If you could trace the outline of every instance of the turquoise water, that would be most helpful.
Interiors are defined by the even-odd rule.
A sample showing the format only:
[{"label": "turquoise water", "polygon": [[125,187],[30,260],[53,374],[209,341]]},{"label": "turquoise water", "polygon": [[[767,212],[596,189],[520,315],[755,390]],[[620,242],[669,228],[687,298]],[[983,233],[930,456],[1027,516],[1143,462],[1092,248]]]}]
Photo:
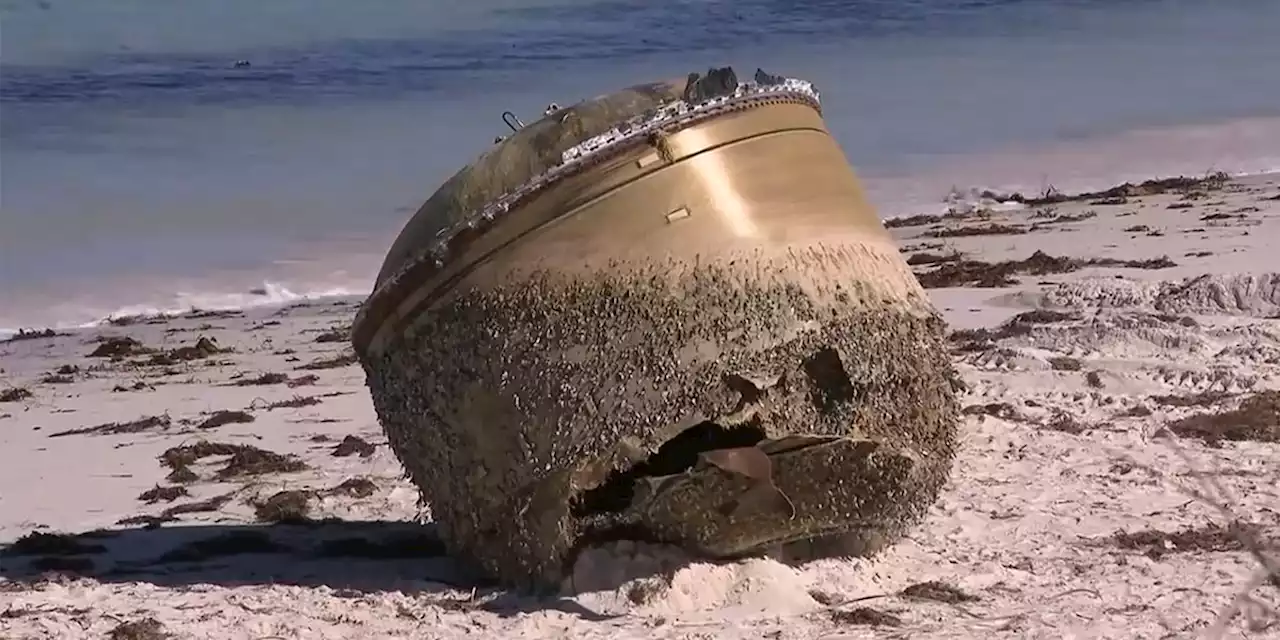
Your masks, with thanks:
[{"label": "turquoise water", "polygon": [[950,187],[1087,187],[1167,173],[1254,172],[1280,168],[1279,2],[1272,0],[833,0],[641,1],[486,0],[472,3],[200,0],[0,0],[0,327],[83,323],[117,311],[245,304],[306,294],[366,291],[386,246],[410,213],[441,181],[505,130],[498,115],[507,108],[532,117],[551,101],[565,104],[641,81],[727,64],[809,78],[821,88],[827,120],[885,214],[936,209]]}]

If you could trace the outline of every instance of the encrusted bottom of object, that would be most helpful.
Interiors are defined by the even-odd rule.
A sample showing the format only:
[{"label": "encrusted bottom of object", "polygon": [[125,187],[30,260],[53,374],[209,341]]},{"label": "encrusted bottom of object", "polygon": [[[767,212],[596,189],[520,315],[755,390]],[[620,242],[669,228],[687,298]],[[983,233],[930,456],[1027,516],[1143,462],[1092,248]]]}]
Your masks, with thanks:
[{"label": "encrusted bottom of object", "polygon": [[590,277],[535,274],[491,288],[456,291],[424,312],[408,333],[364,361],[377,410],[394,451],[431,507],[447,544],[505,583],[533,587],[557,585],[576,549],[591,542],[630,538],[675,543],[705,556],[726,557],[779,549],[790,559],[873,553],[921,518],[946,480],[954,453],[957,421],[953,371],[943,341],[943,325],[921,297],[869,300],[853,285],[818,297],[775,273],[767,277],[722,265],[661,269],[603,273]]}]

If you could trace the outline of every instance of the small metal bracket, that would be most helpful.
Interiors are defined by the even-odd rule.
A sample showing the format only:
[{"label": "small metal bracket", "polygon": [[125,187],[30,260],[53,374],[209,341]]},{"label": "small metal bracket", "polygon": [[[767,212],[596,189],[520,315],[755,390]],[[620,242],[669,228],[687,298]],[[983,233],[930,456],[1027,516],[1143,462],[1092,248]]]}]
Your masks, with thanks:
[{"label": "small metal bracket", "polygon": [[502,118],[503,122],[515,133],[526,126],[512,111],[503,111]]}]

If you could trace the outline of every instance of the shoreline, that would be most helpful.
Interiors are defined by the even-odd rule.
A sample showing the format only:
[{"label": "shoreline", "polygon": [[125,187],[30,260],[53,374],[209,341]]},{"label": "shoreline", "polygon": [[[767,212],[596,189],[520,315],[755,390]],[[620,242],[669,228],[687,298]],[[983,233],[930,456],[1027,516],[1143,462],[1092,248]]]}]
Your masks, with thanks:
[{"label": "shoreline", "polygon": [[[357,297],[155,316],[0,342],[0,594],[0,636],[99,638],[123,625],[152,626],[186,638],[471,636],[621,638],[873,638],[895,630],[926,639],[981,635],[1008,639],[1079,634],[1112,638],[1178,636],[1204,631],[1246,591],[1258,604],[1249,615],[1256,621],[1280,608],[1280,593],[1248,588],[1259,567],[1242,540],[1280,540],[1280,276],[1268,238],[1280,237],[1280,174],[1262,174],[1003,206],[978,201],[946,213],[893,218],[886,224],[949,327],[954,360],[965,384],[962,448],[943,496],[909,538],[871,559],[821,561],[797,567],[764,558],[708,564],[656,545],[620,543],[582,553],[560,599],[541,600],[493,589],[453,564],[430,532],[429,515],[388,448],[346,338]],[[1218,506],[1198,498],[1208,482],[1231,495]],[[1245,637],[1246,616],[1234,616],[1225,637]]]},{"label": "shoreline", "polygon": [[[0,344],[25,331],[44,331],[71,332],[127,323],[144,322],[206,313],[259,308],[274,308],[334,300],[363,299],[371,291],[352,287],[317,283],[299,287],[295,283],[249,278],[254,283],[238,291],[228,289],[212,290],[191,294],[151,292],[152,297],[169,295],[175,298],[191,298],[190,302],[157,307],[132,302],[117,306],[113,311],[92,315],[94,319],[24,323],[19,326],[0,326]],[[938,199],[937,207],[926,212],[917,208],[910,213],[888,214],[880,213],[887,226],[910,217],[938,217],[959,211],[986,209],[993,211],[1015,211],[1053,203],[1036,201],[1052,191],[1068,203],[1112,192],[1131,182],[1121,182],[1082,191],[1062,192],[1047,183],[1039,192],[1012,191],[985,187],[954,188]],[[1212,171],[1190,176],[1159,176],[1148,178],[1145,182],[1167,182],[1179,179],[1203,180],[1205,176],[1220,174],[1236,182],[1266,181],[1280,176],[1280,170],[1252,173],[1229,173]],[[373,271],[365,280],[372,284]]]}]

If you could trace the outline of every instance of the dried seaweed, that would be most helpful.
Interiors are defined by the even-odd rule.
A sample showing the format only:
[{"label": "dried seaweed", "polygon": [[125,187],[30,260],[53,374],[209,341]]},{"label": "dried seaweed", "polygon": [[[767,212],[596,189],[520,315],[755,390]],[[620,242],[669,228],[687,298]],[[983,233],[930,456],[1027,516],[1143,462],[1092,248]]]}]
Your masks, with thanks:
[{"label": "dried seaweed", "polygon": [[129,356],[151,352],[133,337],[123,336],[119,337],[104,337],[96,348],[88,354],[88,357],[118,359]]},{"label": "dried seaweed", "polygon": [[266,372],[257,376],[238,379],[231,383],[231,386],[245,387],[248,386],[266,386],[286,383],[290,378],[287,374],[275,372]]},{"label": "dried seaweed", "polygon": [[1065,202],[1099,200],[1096,204],[1123,204],[1127,199],[1171,192],[1182,193],[1217,191],[1223,189],[1231,180],[1230,175],[1224,172],[1213,172],[1198,178],[1181,176],[1148,180],[1136,184],[1127,182],[1102,191],[1065,194],[1050,186],[1040,197],[1028,198],[1017,193],[1008,195],[991,194],[992,198],[1002,201],[1019,202],[1032,207]]},{"label": "dried seaweed", "polygon": [[0,402],[16,402],[33,397],[33,393],[28,389],[24,387],[10,387],[0,391]]},{"label": "dried seaweed", "polygon": [[316,495],[315,491],[303,490],[286,490],[274,494],[265,500],[254,504],[256,518],[261,522],[268,523],[290,523],[294,524],[308,522],[311,509],[311,501]]},{"label": "dried seaweed", "polygon": [[1110,537],[1109,542],[1117,547],[1128,550],[1139,551],[1153,559],[1159,559],[1169,554],[1195,552],[1224,552],[1245,550],[1242,536],[1259,536],[1260,528],[1254,525],[1234,522],[1225,527],[1214,522],[1200,527],[1188,527],[1175,531],[1162,531],[1155,529],[1145,529],[1133,532],[1119,531]]},{"label": "dried seaweed", "polygon": [[940,238],[967,237],[1001,235],[1019,235],[1029,232],[1025,227],[993,223],[984,225],[947,228],[932,230],[924,233],[919,237]]},{"label": "dried seaweed", "polygon": [[140,620],[121,623],[108,633],[108,640],[168,640],[174,636],[167,632],[162,624],[153,618],[147,618]]},{"label": "dried seaweed", "polygon": [[928,600],[949,604],[956,604],[980,601],[979,597],[967,593],[954,586],[938,581],[928,581],[910,586],[900,591],[899,595],[909,598]]},{"label": "dried seaweed", "polygon": [[1280,442],[1280,391],[1267,390],[1256,394],[1244,400],[1238,409],[1216,413],[1200,413],[1169,423],[1166,428],[1180,436],[1198,438],[1214,445],[1224,440],[1239,441]]},{"label": "dried seaweed", "polygon": [[289,399],[272,402],[263,407],[268,411],[279,408],[299,408],[317,405],[321,403],[320,399],[314,396],[295,396]]},{"label": "dried seaweed", "polygon": [[328,491],[329,495],[344,495],[359,498],[366,498],[372,496],[377,490],[377,485],[372,479],[361,477],[357,477],[346,480]]},{"label": "dried seaweed", "polygon": [[65,337],[71,334],[58,332],[51,328],[39,329],[28,329],[20,328],[16,333],[4,339],[0,340],[0,344],[46,338]]},{"label": "dried seaweed", "polygon": [[293,456],[275,453],[247,445],[219,443],[203,441],[193,444],[170,448],[160,455],[161,462],[175,473],[170,476],[184,472],[183,477],[190,478],[195,475],[189,466],[204,458],[222,455],[230,456],[224,466],[216,472],[216,478],[223,479],[272,473],[288,473],[300,471],[308,468],[305,463]]},{"label": "dried seaweed", "polygon": [[138,495],[138,499],[149,504],[154,504],[158,502],[171,502],[181,497],[186,497],[191,495],[185,487],[177,486],[162,487],[158,485]]},{"label": "dried seaweed", "polygon": [[146,366],[169,366],[184,362],[208,358],[214,355],[234,352],[232,348],[223,348],[218,345],[215,339],[206,337],[200,337],[193,346],[182,346],[166,352],[157,354],[146,360],[137,363]]},{"label": "dried seaweed", "polygon": [[867,607],[857,607],[852,609],[839,609],[831,610],[829,614],[832,622],[843,625],[887,626],[896,627],[904,624],[901,618],[892,614]]},{"label": "dried seaweed", "polygon": [[232,424],[241,424],[254,422],[254,416],[244,411],[238,410],[217,410],[197,426],[198,429],[210,429]]},{"label": "dried seaweed", "polygon": [[122,519],[116,524],[127,525],[140,524],[150,526],[157,526],[162,523],[177,520],[177,516],[192,513],[203,513],[217,511],[227,504],[234,497],[235,491],[203,500],[176,505],[166,508],[157,515],[140,515]]},{"label": "dried seaweed", "polygon": [[345,367],[353,365],[357,362],[356,356],[352,353],[346,353],[327,358],[320,358],[294,368],[297,370],[321,370]]},{"label": "dried seaweed", "polygon": [[74,435],[110,435],[133,434],[154,430],[168,428],[171,424],[170,418],[166,415],[158,416],[145,416],[129,422],[121,423],[112,422],[100,425],[57,432],[49,435],[50,438]]},{"label": "dried seaweed", "polygon": [[345,342],[350,339],[350,327],[330,329],[319,334],[314,338],[313,342],[318,343],[330,343]]},{"label": "dried seaweed", "polygon": [[1015,276],[1026,275],[1046,275],[1068,273],[1088,267],[1122,267],[1148,269],[1160,269],[1177,266],[1168,257],[1140,260],[1123,260],[1108,258],[1083,259],[1053,256],[1037,250],[1028,258],[1021,260],[1010,260],[993,263],[977,260],[964,259],[943,263],[934,270],[917,274],[917,279],[924,288],[934,288],[969,286],[984,288],[994,288],[1012,286],[1019,283]]},{"label": "dried seaweed", "polygon": [[331,455],[335,457],[345,457],[358,454],[361,458],[367,458],[374,454],[376,447],[364,440],[356,436],[350,435],[346,435],[343,439],[333,450]]}]

